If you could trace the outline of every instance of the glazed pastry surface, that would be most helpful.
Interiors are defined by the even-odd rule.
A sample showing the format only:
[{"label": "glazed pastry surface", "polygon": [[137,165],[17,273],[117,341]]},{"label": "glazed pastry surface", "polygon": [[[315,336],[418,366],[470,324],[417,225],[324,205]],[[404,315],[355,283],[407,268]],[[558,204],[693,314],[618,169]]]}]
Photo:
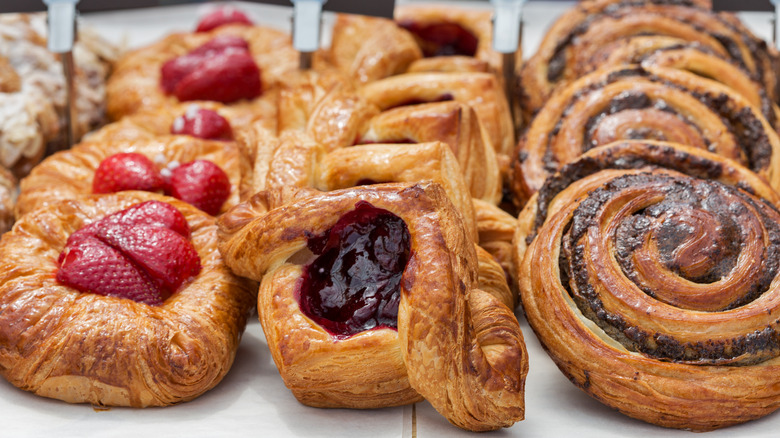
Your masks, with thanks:
[{"label": "glazed pastry surface", "polygon": [[[224,264],[217,250],[216,226],[212,217],[180,201],[146,192],[124,192],[120,194],[80,197],[56,203],[21,218],[11,232],[5,234],[0,242],[0,373],[15,386],[39,395],[76,403],[90,403],[96,406],[163,406],[194,399],[217,384],[229,370],[255,296],[248,281],[234,276]],[[147,200],[158,200],[169,203],[183,213],[191,230],[191,240],[201,260],[202,271],[160,306],[151,306],[130,300],[80,292],[60,283],[54,278],[59,266],[58,257],[70,235],[83,226],[110,214]]]},{"label": "glazed pastry surface", "polygon": [[634,65],[598,70],[556,91],[531,124],[519,144],[513,164],[514,175],[513,188],[517,203],[521,205],[540,188],[548,176],[589,149],[616,141],[632,139],[662,140],[685,144],[713,152],[737,161],[762,176],[775,188],[780,187],[777,168],[779,142],[777,133],[757,108],[731,89],[687,72],[672,69]]},{"label": "glazed pastry surface", "polygon": [[576,385],[601,402],[629,416],[662,426],[702,431],[728,426],[764,416],[780,407],[775,381],[779,351],[773,343],[778,302],[776,249],[780,228],[776,194],[760,177],[732,161],[691,147],[659,142],[632,141],[595,148],[557,173],[521,213],[515,238],[515,264],[523,306],[531,326],[558,367]]},{"label": "glazed pastry surface", "polygon": [[[508,293],[505,282],[498,281],[503,271],[490,257],[476,251],[446,193],[435,183],[371,185],[325,193],[288,188],[262,192],[220,218],[220,249],[232,270],[240,275],[262,280],[258,297],[259,314],[273,357],[286,384],[301,403],[319,407],[371,408],[416,402],[424,397],[452,423],[469,430],[490,430],[508,426],[524,417],[523,390],[527,364],[522,336],[512,311],[499,300]],[[364,202],[400,218],[410,234],[410,257],[403,268],[396,330],[387,327],[364,331],[348,337],[335,336],[301,311],[301,277],[312,259],[310,239],[320,236]]]},{"label": "glazed pastry surface", "polygon": [[118,153],[134,152],[142,154],[163,168],[173,162],[184,163],[198,159],[209,160],[224,170],[230,180],[231,190],[229,197],[222,208],[223,212],[239,202],[240,194],[249,190],[247,186],[251,171],[248,161],[235,142],[209,141],[187,136],[175,136],[169,135],[149,139],[137,138],[133,140],[102,141],[98,138],[93,141],[86,141],[66,151],[59,152],[47,158],[33,170],[31,174],[21,182],[20,196],[15,208],[17,218],[35,209],[62,199],[69,199],[78,195],[91,194],[93,181],[96,170],[104,159]]}]

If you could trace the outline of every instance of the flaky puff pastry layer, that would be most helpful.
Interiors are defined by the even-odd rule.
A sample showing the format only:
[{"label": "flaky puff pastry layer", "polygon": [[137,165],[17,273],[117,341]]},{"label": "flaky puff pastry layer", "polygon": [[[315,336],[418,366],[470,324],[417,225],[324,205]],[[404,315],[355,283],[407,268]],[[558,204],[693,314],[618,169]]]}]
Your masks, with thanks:
[{"label": "flaky puff pastry layer", "polygon": [[[527,357],[521,331],[511,310],[500,302],[494,289],[497,267],[486,275],[493,280],[480,282],[479,262],[490,258],[479,257],[446,193],[435,183],[367,186],[324,193],[290,188],[257,194],[249,203],[242,203],[220,219],[220,249],[230,267],[239,275],[261,280],[257,309],[273,356],[285,383],[302,403],[319,407],[371,408],[410,403],[424,397],[451,422],[468,430],[491,430],[510,425],[524,417],[524,379],[527,372]],[[296,295],[304,263],[308,236],[319,235],[329,229],[360,200],[389,211],[404,220],[411,237],[411,255],[402,275],[397,330],[379,329],[363,332],[345,339],[336,339],[300,311]]]},{"label": "flaky puff pastry layer", "polygon": [[266,111],[276,98],[272,90],[285,80],[285,77],[298,67],[299,55],[292,47],[290,35],[273,29],[256,26],[226,25],[209,32],[172,34],[155,43],[128,53],[116,63],[114,71],[107,84],[107,111],[110,118],[116,120],[140,110],[173,105],[180,103],[175,96],[167,96],[161,88],[161,68],[164,63],[174,58],[185,54],[220,35],[231,35],[240,37],[248,42],[250,52],[260,71],[263,94],[257,98],[250,100],[245,99],[229,104],[236,113],[242,113],[244,117],[252,117],[253,113]]},{"label": "flaky puff pastry layer", "polygon": [[667,144],[634,142],[596,148],[549,179],[552,196],[543,202],[528,205],[518,220],[517,274],[527,320],[558,367],[574,384],[599,401],[631,417],[662,426],[702,431],[733,425],[764,416],[780,407],[780,361],[775,341],[780,307],[776,259],[780,218],[776,208],[777,194],[752,172],[727,159],[689,147]]},{"label": "flaky puff pastry layer", "polygon": [[[99,406],[163,406],[194,399],[217,384],[230,368],[255,297],[251,282],[233,275],[223,262],[217,248],[216,226],[212,217],[187,204],[168,197],[142,192],[124,192],[119,194],[80,197],[54,204],[24,216],[0,242],[0,373],[15,386],[39,395],[76,403],[89,403]],[[80,292],[57,282],[58,257],[70,235],[80,228],[110,214],[147,200],[168,202],[182,212],[191,229],[193,245],[201,259],[202,271],[160,306],[151,306],[130,300]]]},{"label": "flaky puff pastry layer", "polygon": [[397,107],[423,102],[454,101],[469,105],[475,112],[494,148],[501,173],[505,173],[509,165],[509,157],[514,147],[514,127],[506,96],[496,76],[488,73],[448,73],[434,72],[432,73],[411,73],[392,77],[365,85],[361,90],[362,96],[383,111]]},{"label": "flaky puff pastry layer", "polygon": [[62,199],[69,199],[79,195],[91,194],[94,175],[101,162],[106,158],[118,153],[141,153],[162,168],[173,162],[181,164],[200,159],[211,161],[225,171],[231,184],[231,192],[221,211],[223,212],[239,202],[241,194],[249,192],[249,182],[251,178],[251,167],[236,142],[209,141],[187,136],[170,135],[147,139],[83,142],[68,150],[56,153],[43,161],[20,184],[21,191],[15,209],[17,218],[35,209]]}]

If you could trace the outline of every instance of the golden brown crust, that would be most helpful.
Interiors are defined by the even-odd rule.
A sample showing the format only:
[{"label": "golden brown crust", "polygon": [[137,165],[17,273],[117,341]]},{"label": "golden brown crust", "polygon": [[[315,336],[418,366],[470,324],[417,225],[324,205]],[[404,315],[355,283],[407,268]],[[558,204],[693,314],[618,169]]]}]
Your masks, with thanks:
[{"label": "golden brown crust", "polygon": [[711,150],[725,157],[733,159],[755,171],[776,188],[780,187],[780,175],[776,170],[780,164],[780,141],[776,132],[756,107],[731,89],[720,84],[683,71],[656,67],[643,67],[635,65],[598,70],[556,91],[531,124],[519,144],[513,164],[514,175],[513,188],[518,205],[523,205],[530,196],[538,190],[549,175],[590,148],[620,140],[641,138],[676,142]]},{"label": "golden brown crust", "polygon": [[410,34],[397,26],[393,21],[389,19],[343,14],[338,14],[334,25],[330,48],[317,53],[315,60],[315,69],[334,68],[361,84],[367,83],[404,72],[412,61],[422,58],[422,53]]},{"label": "golden brown crust", "polygon": [[14,210],[18,195],[18,183],[16,179],[10,171],[0,166],[0,233],[4,233],[11,229],[15,219],[14,214]]},{"label": "golden brown crust", "polygon": [[615,0],[593,0],[582,2],[561,16],[546,34],[537,53],[532,56],[523,68],[521,75],[524,112],[527,120],[540,109],[555,87],[577,78],[579,66],[594,58],[594,54],[614,41],[639,35],[657,35],[679,38],[688,42],[695,42],[738,63],[763,84],[772,100],[777,100],[777,77],[774,68],[778,53],[753,35],[732,15],[725,13],[712,13],[708,1],[668,2],[660,1],[634,2]]},{"label": "golden brown crust", "polygon": [[[171,198],[144,192],[124,192],[120,194],[81,197],[60,202],[25,216],[0,241],[0,321],[0,373],[14,385],[37,394],[74,403],[89,403],[99,406],[163,406],[193,399],[216,385],[231,367],[254,297],[249,282],[233,275],[224,265],[217,249],[216,228],[213,218],[189,205]],[[153,199],[170,203],[183,213],[192,231],[192,242],[201,259],[202,272],[159,307],[154,307],[128,300],[79,292],[56,281],[57,259],[71,233],[88,223],[137,203]]]},{"label": "golden brown crust", "polygon": [[[275,361],[286,384],[301,402],[316,406],[366,408],[414,402],[421,395],[454,424],[470,430],[490,430],[511,425],[523,417],[523,390],[527,364],[522,335],[512,312],[492,294],[478,289],[479,267],[477,254],[446,194],[437,184],[390,184],[348,189],[319,194],[310,192],[260,193],[252,206],[235,207],[239,214],[234,220],[232,210],[220,220],[222,242],[219,247],[230,267],[240,275],[262,280],[258,302],[260,318]],[[371,330],[337,341],[322,328],[303,315],[299,309],[295,293],[304,260],[297,255],[306,247],[307,237],[325,232],[345,213],[352,210],[360,199],[387,210],[404,220],[411,236],[411,257],[403,273],[397,332],[390,329]],[[249,221],[247,212],[255,210],[268,212]]]},{"label": "golden brown crust", "polygon": [[0,55],[0,93],[9,93],[18,92],[21,87],[21,81],[19,75],[6,57]]},{"label": "golden brown crust", "polygon": [[103,159],[118,153],[135,152],[144,155],[156,163],[162,168],[174,161],[184,163],[197,159],[202,159],[211,161],[225,171],[231,183],[231,192],[221,211],[225,211],[239,202],[240,193],[249,191],[246,180],[250,180],[251,167],[235,142],[208,141],[186,136],[169,135],[148,139],[84,142],[66,151],[59,152],[47,158],[32,171],[20,184],[21,192],[14,212],[18,218],[35,209],[62,199],[69,199],[79,195],[92,193],[92,185],[94,174]]},{"label": "golden brown crust", "polygon": [[107,109],[109,117],[115,120],[143,109],[172,106],[180,103],[176,97],[165,95],[160,85],[161,67],[166,61],[185,54],[219,35],[234,35],[245,39],[249,44],[251,55],[260,70],[263,94],[254,100],[241,100],[229,105],[237,118],[253,118],[252,113],[268,111],[275,99],[273,92],[269,92],[285,81],[285,77],[298,67],[298,54],[292,47],[289,35],[273,29],[255,26],[226,25],[209,32],[172,34],[162,40],[151,45],[128,53],[118,61],[107,86]]},{"label": "golden brown crust", "polygon": [[[708,159],[724,173],[724,181],[735,177],[737,186],[692,177],[658,167],[594,170],[571,182],[557,194],[541,227],[518,266],[521,294],[528,321],[559,368],[573,383],[598,400],[629,416],[662,426],[703,431],[745,422],[765,415],[780,407],[780,394],[775,383],[779,364],[777,347],[772,341],[778,312],[777,267],[774,237],[780,229],[780,215],[773,205],[747,192],[759,179],[725,159],[712,156]],[[740,181],[739,173],[749,177]]]},{"label": "golden brown crust", "polygon": [[485,73],[409,73],[374,82],[364,86],[361,93],[369,102],[378,106],[381,110],[385,110],[414,103],[452,100],[471,106],[474,110],[496,152],[500,170],[505,171],[508,166],[509,155],[514,147],[514,128],[508,104],[502,87],[494,75]]}]

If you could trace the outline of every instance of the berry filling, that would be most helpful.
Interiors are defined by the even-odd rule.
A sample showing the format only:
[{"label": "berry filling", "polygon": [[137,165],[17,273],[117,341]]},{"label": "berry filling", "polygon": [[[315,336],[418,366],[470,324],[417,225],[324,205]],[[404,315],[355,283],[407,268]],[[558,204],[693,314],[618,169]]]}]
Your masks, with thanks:
[{"label": "berry filling", "polygon": [[191,105],[184,114],[175,118],[171,128],[171,133],[179,135],[188,135],[199,138],[210,140],[223,140],[228,141],[233,139],[233,133],[229,122],[215,111],[198,107],[197,105]]},{"label": "berry filling", "polygon": [[457,23],[446,22],[427,24],[421,24],[410,20],[399,22],[398,25],[412,33],[417,41],[425,57],[446,56],[467,56],[472,57],[476,55],[478,44],[478,38],[472,33]]},{"label": "berry filling", "polygon": [[254,24],[248,16],[243,12],[237,9],[229,7],[222,7],[215,10],[204,16],[197,25],[196,32],[207,32],[224,25],[231,24],[238,24],[250,26]]},{"label": "berry filling", "polygon": [[243,99],[253,99],[262,93],[260,70],[251,55],[247,41],[237,36],[221,35],[186,54],[172,59],[164,63],[161,69],[161,86],[165,93],[177,97],[180,101],[207,100],[228,103]]},{"label": "berry filling", "polygon": [[79,291],[120,298],[124,298],[151,305],[160,305],[173,294],[189,279],[197,275],[201,269],[200,258],[189,240],[190,230],[185,218],[178,210],[169,204],[157,201],[147,201],[113,214],[80,229],[71,235],[59,257],[60,267],[56,275],[58,281]]},{"label": "berry filling", "polygon": [[[93,193],[111,193],[123,190],[140,190],[156,192],[163,192],[168,195],[189,203],[207,213],[213,215],[217,215],[230,195],[231,187],[228,175],[217,165],[207,160],[196,160],[182,164],[175,162],[168,163],[168,167],[161,170],[150,160],[141,154],[133,153],[120,153],[108,157],[101,162],[93,180]],[[139,162],[145,163],[140,167]],[[143,172],[137,170],[141,167]]]},{"label": "berry filling", "polygon": [[380,328],[397,329],[397,317],[400,298],[400,281],[411,251],[410,236],[407,226],[402,219],[386,210],[374,207],[364,200],[355,204],[355,209],[341,217],[333,227],[321,235],[308,237],[308,248],[316,257],[313,262],[305,266],[300,286],[298,299],[302,312],[336,338],[343,339],[363,331]]}]

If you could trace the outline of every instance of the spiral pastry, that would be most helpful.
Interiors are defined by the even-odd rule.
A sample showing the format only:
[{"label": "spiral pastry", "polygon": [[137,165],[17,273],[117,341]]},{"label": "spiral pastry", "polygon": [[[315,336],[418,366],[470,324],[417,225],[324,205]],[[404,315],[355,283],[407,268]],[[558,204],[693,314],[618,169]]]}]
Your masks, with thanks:
[{"label": "spiral pastry", "polygon": [[592,0],[582,2],[561,16],[548,31],[535,55],[524,66],[521,75],[521,98],[527,119],[539,110],[557,85],[575,80],[581,65],[586,64],[604,47],[617,40],[640,35],[654,35],[674,37],[691,43],[696,42],[722,56],[728,57],[741,67],[766,88],[770,99],[777,101],[777,77],[774,67],[778,53],[751,33],[734,15],[711,12],[708,1],[676,0],[653,0],[645,1],[623,0]]},{"label": "spiral pastry", "polygon": [[[517,267],[521,296],[527,319],[558,367],[573,383],[598,400],[632,417],[663,426],[703,431],[736,424],[761,417],[780,407],[777,372],[780,365],[777,326],[780,304],[777,286],[780,233],[780,214],[773,203],[778,198],[765,183],[732,161],[690,148],[662,143],[629,142],[595,149],[560,171],[545,189],[556,195],[542,208],[537,208],[534,217],[543,219]],[[538,222],[521,215],[519,228]],[[515,243],[522,243],[527,234],[520,233]]]},{"label": "spiral pastry", "polygon": [[[80,197],[56,203],[20,218],[13,230],[5,234],[0,242],[0,373],[13,385],[41,396],[77,403],[90,403],[96,406],[165,406],[194,399],[219,383],[233,363],[240,339],[255,298],[250,281],[234,276],[224,264],[217,250],[217,236],[214,218],[183,202],[147,192],[124,192],[119,194]],[[190,239],[200,259],[200,272],[160,305],[150,305],[130,299],[84,292],[56,280],[60,264],[58,257],[74,232],[107,216],[147,201],[167,203],[182,214],[191,233]],[[163,251],[158,240],[155,250]]]},{"label": "spiral pastry", "polygon": [[534,120],[519,143],[513,167],[514,172],[513,189],[519,205],[523,205],[528,198],[540,188],[548,176],[589,149],[615,141],[627,139],[649,139],[676,142],[707,150],[737,161],[762,176],[775,188],[780,187],[778,135],[758,109],[730,88],[684,71],[656,67],[626,66],[596,71],[557,91]]},{"label": "spiral pastry", "polygon": [[[317,407],[372,408],[410,403],[424,397],[453,424],[469,430],[482,431],[506,427],[524,418],[523,396],[527,359],[521,331],[511,310],[497,299],[492,284],[501,285],[501,268],[480,269],[490,258],[481,257],[464,229],[460,217],[439,185],[429,183],[378,185],[320,193],[290,189],[260,193],[219,219],[222,243],[219,248],[231,268],[240,275],[261,280],[258,301],[259,315],[273,358],[285,383],[301,403]],[[362,285],[368,272],[371,280]]]},{"label": "spiral pastry", "polygon": [[714,80],[731,88],[744,97],[753,105],[761,109],[763,115],[773,127],[778,128],[778,107],[769,96],[764,84],[757,81],[752,74],[734,61],[697,42],[689,42],[676,38],[660,36],[639,36],[622,39],[604,46],[594,53],[593,57],[578,69],[574,76],[578,77],[604,67],[632,64],[640,64],[646,67],[664,67],[685,70],[706,78]]}]

